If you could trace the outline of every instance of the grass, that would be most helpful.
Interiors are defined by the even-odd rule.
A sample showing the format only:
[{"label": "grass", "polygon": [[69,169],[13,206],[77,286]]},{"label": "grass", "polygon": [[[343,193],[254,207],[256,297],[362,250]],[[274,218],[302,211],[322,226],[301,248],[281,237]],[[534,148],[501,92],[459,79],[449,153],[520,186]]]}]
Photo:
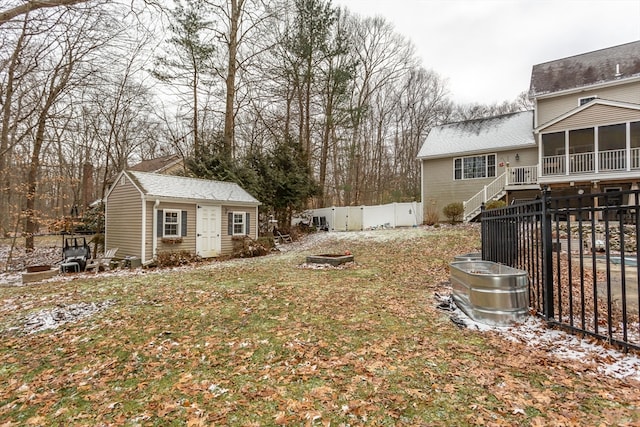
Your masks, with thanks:
[{"label": "grass", "polygon": [[[479,242],[477,228],[451,227],[426,232],[419,229],[412,233],[379,232],[397,238],[348,240],[341,236],[303,252],[213,264],[192,270],[153,272],[140,276],[96,277],[17,288],[0,288],[0,333],[3,344],[0,354],[0,425],[382,425],[617,425],[640,421],[637,384],[596,375],[588,366],[553,359],[542,350],[507,341],[496,335],[460,329],[435,308],[434,291],[445,292],[443,284],[448,278],[447,267],[454,255],[475,251]],[[75,323],[28,335],[17,329],[27,314],[59,305],[115,300],[108,309]],[[338,270],[315,270],[298,268],[308,254],[349,250],[355,254],[356,267]]]}]

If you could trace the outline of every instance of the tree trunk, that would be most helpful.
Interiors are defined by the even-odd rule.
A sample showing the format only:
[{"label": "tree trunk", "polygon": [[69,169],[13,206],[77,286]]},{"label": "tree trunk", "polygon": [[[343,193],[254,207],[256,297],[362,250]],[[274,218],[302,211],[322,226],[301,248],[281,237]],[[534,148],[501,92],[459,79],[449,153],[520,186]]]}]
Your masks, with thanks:
[{"label": "tree trunk", "polygon": [[235,111],[234,103],[235,101],[235,87],[237,68],[238,32],[239,22],[243,4],[243,0],[231,0],[231,9],[230,26],[228,48],[228,64],[226,80],[226,99],[223,140],[224,146],[224,156],[229,160],[233,157],[234,153],[235,119],[234,121]]},{"label": "tree trunk", "polygon": [[193,97],[193,142],[193,151],[195,155],[198,155],[200,142],[199,141],[199,131],[198,124],[199,120],[198,109],[198,73],[194,68],[193,77],[192,91]]},{"label": "tree trunk", "polygon": [[26,211],[25,212],[26,216],[25,233],[26,240],[25,243],[26,250],[34,250],[34,234],[37,232],[38,224],[36,208],[37,184],[38,173],[40,169],[40,154],[44,140],[45,127],[47,114],[50,106],[49,104],[40,114],[38,120],[38,124],[29,166],[27,178]]}]

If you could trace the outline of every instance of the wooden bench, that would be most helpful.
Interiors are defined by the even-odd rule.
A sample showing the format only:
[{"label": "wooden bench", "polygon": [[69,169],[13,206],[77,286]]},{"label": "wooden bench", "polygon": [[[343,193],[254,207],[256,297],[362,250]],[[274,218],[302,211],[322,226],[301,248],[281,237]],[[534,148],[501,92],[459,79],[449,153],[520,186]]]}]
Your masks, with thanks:
[{"label": "wooden bench", "polygon": [[90,271],[95,269],[97,273],[100,269],[101,266],[105,270],[110,270],[110,262],[114,257],[119,248],[112,248],[105,252],[102,256],[88,260],[84,271]]}]

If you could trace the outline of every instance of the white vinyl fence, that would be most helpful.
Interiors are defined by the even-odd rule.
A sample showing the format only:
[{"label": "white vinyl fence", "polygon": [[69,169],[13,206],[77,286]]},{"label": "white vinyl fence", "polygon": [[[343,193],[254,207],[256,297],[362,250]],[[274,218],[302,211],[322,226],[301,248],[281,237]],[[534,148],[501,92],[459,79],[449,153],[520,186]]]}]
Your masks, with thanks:
[{"label": "white vinyl fence", "polygon": [[411,202],[409,203],[393,203],[384,205],[368,206],[360,206],[332,207],[308,210],[304,213],[315,225],[326,224],[328,231],[353,231],[383,228],[408,227],[416,226],[422,224],[423,218],[422,202]]}]

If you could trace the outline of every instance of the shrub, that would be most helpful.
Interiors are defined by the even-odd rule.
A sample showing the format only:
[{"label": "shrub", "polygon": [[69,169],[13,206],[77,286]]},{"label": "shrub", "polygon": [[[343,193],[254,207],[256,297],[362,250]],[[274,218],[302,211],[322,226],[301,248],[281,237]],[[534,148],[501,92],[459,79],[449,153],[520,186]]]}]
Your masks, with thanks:
[{"label": "shrub", "polygon": [[506,206],[506,202],[503,200],[492,200],[485,203],[485,209],[493,209],[502,208]]},{"label": "shrub", "polygon": [[272,236],[262,236],[258,238],[256,242],[260,245],[267,249],[271,250],[271,249],[275,248],[275,244],[274,237]]},{"label": "shrub", "polygon": [[200,257],[186,250],[180,251],[172,251],[160,252],[157,254],[157,258],[156,262],[158,267],[174,267],[179,266],[186,265],[191,263],[200,261],[202,259]]},{"label": "shrub", "polygon": [[443,213],[448,219],[451,224],[461,221],[464,210],[463,204],[460,202],[455,202],[449,204],[443,208]]},{"label": "shrub", "polygon": [[427,209],[424,220],[425,225],[433,226],[438,224],[439,222],[439,216],[437,210],[432,207]]},{"label": "shrub", "polygon": [[248,236],[235,236],[232,238],[233,244],[233,252],[231,256],[234,258],[247,258],[251,257],[262,256],[268,254],[271,248],[265,246],[263,242],[258,241],[254,240]]}]

